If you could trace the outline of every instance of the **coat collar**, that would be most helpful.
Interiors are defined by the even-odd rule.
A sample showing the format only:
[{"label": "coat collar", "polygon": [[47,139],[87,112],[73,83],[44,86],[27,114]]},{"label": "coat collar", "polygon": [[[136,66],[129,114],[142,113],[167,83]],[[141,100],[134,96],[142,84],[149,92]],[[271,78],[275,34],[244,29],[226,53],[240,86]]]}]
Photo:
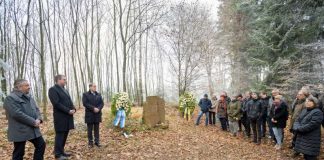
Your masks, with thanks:
[{"label": "coat collar", "polygon": [[[96,95],[98,95],[98,92],[96,91],[94,92],[92,92]],[[88,94],[92,94],[93,93],[89,90],[88,93]]]},{"label": "coat collar", "polygon": [[54,85],[57,87],[62,89],[66,89],[65,88],[57,84]]},{"label": "coat collar", "polygon": [[18,97],[23,98],[24,97],[29,98],[30,97],[29,94],[25,94],[22,92],[18,90],[14,89],[12,92],[18,96]]},{"label": "coat collar", "polygon": [[62,90],[64,93],[65,94],[70,97],[70,96],[66,89],[63,87],[57,84],[55,84],[55,88],[56,87]]}]

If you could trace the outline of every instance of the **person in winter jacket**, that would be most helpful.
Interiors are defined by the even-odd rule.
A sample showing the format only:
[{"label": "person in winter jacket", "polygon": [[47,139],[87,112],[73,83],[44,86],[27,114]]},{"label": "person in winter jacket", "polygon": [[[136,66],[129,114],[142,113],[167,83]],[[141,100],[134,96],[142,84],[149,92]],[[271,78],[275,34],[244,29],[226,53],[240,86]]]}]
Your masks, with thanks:
[{"label": "person in winter jacket", "polygon": [[241,94],[238,95],[232,98],[232,100],[228,107],[228,112],[229,126],[230,132],[234,135],[232,136],[236,136],[238,131],[238,121],[240,120],[241,116],[241,110],[240,112],[241,107],[241,103],[239,99],[243,98]]},{"label": "person in winter jacket", "polygon": [[[302,110],[306,108],[306,104],[305,103],[308,96],[310,95],[308,91],[304,89],[299,91],[296,97],[296,101],[295,102],[292,106],[292,110],[291,111],[292,115],[290,121],[290,128],[289,128],[291,133],[293,133],[292,144],[290,147],[292,149],[294,148],[296,139],[296,133],[293,132],[293,125],[295,121],[299,116]],[[297,155],[300,153],[294,153]]]},{"label": "person in winter jacket", "polygon": [[211,125],[215,125],[216,123],[216,117],[217,105],[218,101],[217,103],[217,97],[214,95],[213,94],[211,101],[212,105],[210,109],[209,110],[209,124]]},{"label": "person in winter jacket", "polygon": [[245,135],[248,137],[250,137],[251,128],[250,126],[250,122],[247,115],[247,105],[248,103],[251,99],[251,94],[253,94],[249,91],[248,90],[245,94],[245,96],[242,101],[241,103],[241,107],[242,115],[241,121],[244,127],[245,131]]},{"label": "person in winter jacket", "polygon": [[262,107],[262,114],[261,121],[262,137],[265,137],[266,133],[266,126],[268,114],[267,114],[270,107],[269,106],[269,101],[270,97],[269,96],[268,97],[266,92],[261,92],[260,95],[260,100]]},{"label": "person in winter jacket", "polygon": [[[29,94],[30,90],[30,85],[28,81],[24,79],[17,79],[14,83],[14,88],[12,92],[5,98],[4,103],[4,108],[8,116],[8,128],[7,133],[8,141],[13,143],[13,150],[11,159],[16,160],[23,160],[25,152],[25,146],[27,141],[31,142],[35,148],[34,152],[33,159],[40,160],[44,160],[44,154],[46,146],[46,143],[43,138],[40,129],[40,127],[43,121],[38,107],[33,97]],[[8,158],[2,158],[5,159],[10,159]]]},{"label": "person in winter jacket", "polygon": [[224,95],[222,95],[221,94],[220,99],[218,103],[217,110],[217,116],[219,119],[221,123],[221,126],[223,131],[227,131],[227,106],[228,106]]},{"label": "person in winter jacket", "polygon": [[[276,96],[280,95],[280,93],[279,89],[273,89],[271,93],[272,95],[270,99],[269,98],[269,103],[268,107],[269,109],[267,114],[268,116],[267,120],[270,136],[267,138],[273,139],[275,143],[277,143],[276,140],[274,133],[273,134],[272,123],[271,118],[269,118],[270,111],[273,106],[273,103],[275,99],[275,95]],[[283,96],[281,96],[281,101],[286,102]],[[283,143],[284,132],[283,133],[282,140],[281,140]]]},{"label": "person in winter jacket", "polygon": [[296,134],[297,136],[295,144],[294,150],[299,153],[303,153],[306,160],[315,160],[320,153],[321,141],[321,125],[323,118],[323,114],[319,108],[317,107],[318,103],[318,102],[317,98],[313,97],[309,97],[306,101],[306,108],[302,110],[302,111],[299,116],[295,121],[293,126],[293,130]]},{"label": "person in winter jacket", "polygon": [[[221,96],[222,94],[225,98],[225,99],[227,106],[228,106],[231,101],[231,99],[228,95],[227,92],[223,91],[222,90]],[[229,127],[228,116],[227,118],[226,116],[226,123],[228,129]]]},{"label": "person in winter jacket", "polygon": [[261,142],[261,124],[262,110],[262,106],[258,98],[258,94],[256,92],[252,92],[252,100],[248,102],[247,107],[247,114],[251,124],[254,138],[253,137],[253,142],[259,145]]},{"label": "person in winter jacket", "polygon": [[[324,116],[324,106],[323,108],[324,102],[324,94],[322,93],[321,95],[321,92],[312,92],[312,95],[316,98],[318,99],[318,105],[317,105],[319,109],[323,112],[323,116]],[[324,119],[323,117],[322,126],[324,127]]]},{"label": "person in winter jacket", "polygon": [[273,133],[274,133],[276,139],[276,143],[275,148],[278,150],[280,150],[282,146],[282,142],[281,140],[283,136],[283,131],[286,126],[286,123],[288,115],[287,104],[283,101],[281,100],[282,96],[281,95],[277,95],[276,97],[275,95],[275,99],[273,103],[273,107],[271,108],[269,117],[271,118],[272,124]]},{"label": "person in winter jacket", "polygon": [[196,121],[196,125],[199,125],[201,117],[205,114],[206,118],[205,120],[205,124],[206,126],[208,125],[209,113],[209,109],[211,108],[212,104],[210,100],[208,99],[208,95],[206,94],[205,93],[204,98],[200,99],[200,100],[198,104],[200,107],[201,111],[199,113],[198,117]]}]

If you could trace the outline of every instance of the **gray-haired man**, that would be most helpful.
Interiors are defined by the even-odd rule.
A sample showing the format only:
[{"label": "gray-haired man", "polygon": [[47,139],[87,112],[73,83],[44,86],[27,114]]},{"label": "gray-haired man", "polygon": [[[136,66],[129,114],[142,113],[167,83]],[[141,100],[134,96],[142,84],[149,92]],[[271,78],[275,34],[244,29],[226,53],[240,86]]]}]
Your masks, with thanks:
[{"label": "gray-haired man", "polygon": [[26,141],[30,141],[35,147],[34,155],[33,160],[41,160],[45,158],[43,158],[46,145],[39,128],[42,122],[42,119],[38,108],[35,101],[29,94],[30,86],[27,80],[19,79],[14,82],[14,88],[10,95],[6,97],[4,103],[4,107],[8,115],[8,140],[14,143],[14,149],[12,159],[17,160],[21,160],[23,159]]}]

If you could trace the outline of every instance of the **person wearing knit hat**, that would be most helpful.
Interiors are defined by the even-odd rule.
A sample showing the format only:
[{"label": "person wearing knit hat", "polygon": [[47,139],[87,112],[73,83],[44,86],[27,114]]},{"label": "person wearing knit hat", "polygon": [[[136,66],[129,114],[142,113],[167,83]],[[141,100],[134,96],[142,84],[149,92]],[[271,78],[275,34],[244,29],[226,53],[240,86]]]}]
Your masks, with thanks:
[{"label": "person wearing knit hat", "polygon": [[320,153],[321,143],[321,125],[323,118],[323,114],[319,108],[317,106],[318,102],[317,98],[311,96],[307,98],[306,103],[306,108],[302,110],[302,111],[296,121],[294,122],[293,129],[296,134],[296,140],[294,150],[298,153],[303,153],[305,159],[317,159]]}]

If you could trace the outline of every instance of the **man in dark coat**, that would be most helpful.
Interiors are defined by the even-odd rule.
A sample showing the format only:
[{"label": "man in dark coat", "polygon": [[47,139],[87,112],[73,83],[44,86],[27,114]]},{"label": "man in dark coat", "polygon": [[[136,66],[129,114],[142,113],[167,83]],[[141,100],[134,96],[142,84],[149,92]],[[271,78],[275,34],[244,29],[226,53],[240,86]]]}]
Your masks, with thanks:
[{"label": "man in dark coat", "polygon": [[63,75],[59,75],[55,76],[55,85],[49,89],[49,98],[53,106],[54,127],[55,131],[55,148],[54,146],[55,157],[59,159],[67,159],[67,157],[71,156],[71,154],[64,152],[64,148],[69,132],[70,129],[74,129],[74,121],[73,116],[76,111],[71,98],[67,90],[64,88],[66,84],[66,77]]},{"label": "man in dark coat", "polygon": [[[310,95],[308,90],[303,89],[299,91],[296,97],[296,99],[291,108],[291,116],[289,128],[290,132],[293,133],[292,144],[289,148],[293,149],[295,145],[295,142],[297,137],[295,132],[293,132],[293,127],[294,123],[299,116],[302,110],[306,108],[306,100],[309,95]],[[296,157],[299,153],[294,153]]]},{"label": "man in dark coat", "polygon": [[23,160],[24,153],[26,141],[30,141],[35,147],[34,155],[33,160],[40,160],[44,159],[43,157],[46,145],[45,141],[42,137],[40,130],[40,124],[42,123],[42,119],[38,108],[35,101],[29,94],[30,86],[27,80],[19,79],[14,82],[14,89],[10,95],[5,98],[4,105],[4,109],[6,110],[8,117],[8,140],[14,143],[14,149],[12,157],[13,160]]},{"label": "man in dark coat", "polygon": [[251,94],[253,94],[249,91],[248,90],[245,94],[245,96],[241,103],[242,116],[241,120],[245,130],[245,135],[248,137],[250,137],[251,133],[249,132],[251,132],[251,128],[249,119],[247,115],[247,105],[248,103],[251,99]]},{"label": "man in dark coat", "polygon": [[101,111],[104,105],[102,97],[97,91],[96,88],[96,84],[91,83],[90,85],[89,83],[89,91],[84,93],[82,99],[83,105],[85,108],[85,123],[87,123],[88,135],[88,143],[90,148],[94,147],[93,146],[93,136],[92,132],[94,131],[94,135],[95,139],[94,139],[96,147],[100,147],[99,138],[99,124],[102,120],[102,113]]},{"label": "man in dark coat", "polygon": [[293,125],[293,129],[297,136],[295,145],[294,150],[298,153],[303,153],[306,160],[313,160],[317,159],[318,155],[320,154],[321,142],[321,123],[323,118],[323,114],[319,108],[317,107],[318,103],[318,100],[314,97],[311,96],[307,98],[306,103],[306,108],[302,110],[302,111],[299,116],[296,120]]},{"label": "man in dark coat", "polygon": [[256,92],[252,92],[252,100],[250,100],[247,104],[247,115],[249,119],[252,129],[254,138],[253,141],[255,143],[259,145],[260,145],[261,141],[261,123],[262,111],[262,107],[260,102],[258,98],[258,94]]},{"label": "man in dark coat", "polygon": [[197,104],[200,106],[201,110],[198,116],[196,123],[196,125],[199,125],[200,121],[200,120],[204,113],[206,115],[205,124],[207,127],[208,123],[209,113],[209,109],[210,109],[212,105],[211,100],[208,99],[208,95],[206,94],[205,93],[204,98],[200,99],[199,103]]},{"label": "man in dark coat", "polygon": [[265,137],[266,135],[266,126],[268,115],[268,111],[270,107],[269,106],[269,101],[270,97],[266,95],[268,94],[265,92],[261,92],[260,95],[260,100],[262,107],[262,116],[261,120],[262,120],[261,124],[262,128],[261,126],[262,132],[262,137]]}]

